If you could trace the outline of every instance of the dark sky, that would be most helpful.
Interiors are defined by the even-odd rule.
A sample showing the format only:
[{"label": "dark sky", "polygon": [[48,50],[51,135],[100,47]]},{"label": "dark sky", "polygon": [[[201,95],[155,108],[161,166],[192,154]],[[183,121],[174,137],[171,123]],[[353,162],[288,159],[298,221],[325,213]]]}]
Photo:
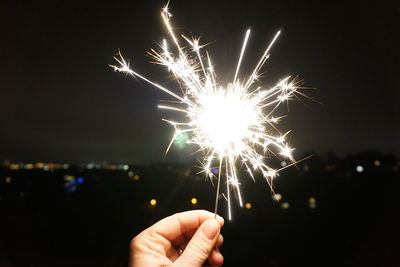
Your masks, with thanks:
[{"label": "dark sky", "polygon": [[[163,153],[173,130],[160,120],[170,114],[157,110],[156,105],[167,96],[144,83],[113,72],[107,65],[113,63],[112,57],[120,48],[138,71],[155,80],[162,82],[169,80],[167,73],[158,66],[149,64],[145,53],[166,35],[158,14],[165,1],[129,1],[125,3],[115,1],[99,4],[100,1],[20,1],[0,2],[1,39],[0,44],[0,159],[31,161],[100,161],[145,162],[164,159]],[[203,1],[171,0],[171,6],[175,25],[185,34],[201,35],[204,42],[214,41],[208,48],[216,64],[216,68],[222,81],[232,76],[245,30],[250,26],[252,34],[244,68],[252,66],[276,31],[281,28],[284,32],[272,52],[271,59],[265,67],[265,84],[273,84],[281,77],[288,74],[300,75],[306,86],[318,89],[306,92],[317,101],[291,102],[289,115],[281,126],[285,130],[292,129],[290,143],[299,151],[353,153],[368,150],[377,150],[387,153],[400,153],[399,103],[400,97],[399,49],[400,45],[400,5],[398,1],[347,1],[341,4],[337,1],[270,1]],[[186,153],[176,151],[166,160],[187,157]]]}]

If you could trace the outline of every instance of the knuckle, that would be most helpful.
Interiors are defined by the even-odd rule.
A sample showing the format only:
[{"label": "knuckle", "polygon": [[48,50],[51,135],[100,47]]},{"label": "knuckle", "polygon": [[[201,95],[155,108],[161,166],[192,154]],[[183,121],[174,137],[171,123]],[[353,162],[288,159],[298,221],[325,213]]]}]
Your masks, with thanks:
[{"label": "knuckle", "polygon": [[138,239],[141,237],[137,236],[133,238],[130,242],[130,247],[134,252],[137,248],[138,250],[138,247],[139,243],[140,243]]},{"label": "knuckle", "polygon": [[136,251],[134,252],[140,251],[143,246],[143,232],[133,238],[130,242],[130,247],[131,251]]}]

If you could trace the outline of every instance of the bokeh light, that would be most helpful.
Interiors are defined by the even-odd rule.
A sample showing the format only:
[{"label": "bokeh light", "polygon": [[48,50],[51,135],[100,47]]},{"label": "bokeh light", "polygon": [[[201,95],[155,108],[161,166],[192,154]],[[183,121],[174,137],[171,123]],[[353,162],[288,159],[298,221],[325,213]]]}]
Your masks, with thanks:
[{"label": "bokeh light", "polygon": [[281,204],[281,208],[286,210],[287,209],[291,206],[290,205],[288,202],[284,202]]},{"label": "bokeh light", "polygon": [[364,171],[364,167],[360,165],[359,164],[356,168],[356,170],[358,173],[362,173]]},{"label": "bokeh light", "polygon": [[187,141],[189,137],[187,133],[182,133],[176,137],[174,143],[176,147],[180,149],[184,149],[187,145]]},{"label": "bokeh light", "polygon": [[150,201],[150,205],[153,206],[155,206],[157,204],[157,200],[155,199],[151,199]]},{"label": "bokeh light", "polygon": [[19,168],[20,168],[18,164],[11,164],[10,167],[11,170],[19,170]]},{"label": "bokeh light", "polygon": [[28,170],[33,169],[34,165],[32,163],[28,163],[24,165],[24,168]]},{"label": "bokeh light", "polygon": [[309,208],[314,209],[316,208],[316,199],[314,197],[310,197],[308,200],[308,204]]},{"label": "bokeh light", "polygon": [[191,204],[196,205],[198,202],[199,201],[195,198],[192,198],[191,200]]}]

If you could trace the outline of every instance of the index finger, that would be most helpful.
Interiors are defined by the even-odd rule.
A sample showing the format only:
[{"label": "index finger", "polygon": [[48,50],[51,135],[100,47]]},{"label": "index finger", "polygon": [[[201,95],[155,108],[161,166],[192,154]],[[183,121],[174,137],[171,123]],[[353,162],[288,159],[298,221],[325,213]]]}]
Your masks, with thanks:
[{"label": "index finger", "polygon": [[[181,236],[185,233],[192,230],[196,230],[203,222],[209,219],[213,219],[215,215],[212,213],[205,210],[192,210],[186,212],[178,213],[163,219],[155,224],[151,227],[155,232],[167,239],[171,241],[176,239]],[[220,224],[221,228],[224,223],[224,219],[217,214],[216,219]]]}]

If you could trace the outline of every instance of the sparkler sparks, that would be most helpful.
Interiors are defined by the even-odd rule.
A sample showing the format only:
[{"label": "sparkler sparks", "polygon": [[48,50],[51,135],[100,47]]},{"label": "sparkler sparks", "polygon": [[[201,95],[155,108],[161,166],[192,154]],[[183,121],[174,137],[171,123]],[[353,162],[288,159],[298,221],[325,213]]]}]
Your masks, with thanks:
[{"label": "sparkler sparks", "polygon": [[[278,31],[266,49],[249,76],[240,81],[240,68],[250,35],[250,30],[246,31],[235,72],[232,82],[224,87],[217,82],[216,75],[208,51],[204,54],[202,50],[204,46],[199,43],[199,39],[194,38],[190,39],[182,35],[180,40],[174,31],[170,20],[172,16],[167,6],[162,9],[161,16],[173,44],[172,49],[164,38],[159,50],[152,49],[149,53],[156,63],[167,67],[174,76],[181,88],[181,95],[176,93],[152,81],[133,70],[120,53],[115,59],[120,65],[111,67],[116,71],[123,72],[142,79],[175,98],[179,102],[174,105],[159,105],[157,108],[183,113],[187,119],[181,122],[166,120],[175,130],[173,137],[166,151],[168,151],[176,138],[184,133],[188,133],[190,137],[186,143],[196,145],[204,154],[202,165],[202,171],[211,179],[217,179],[217,189],[215,207],[217,213],[221,179],[225,178],[226,194],[228,205],[228,216],[231,220],[231,210],[230,206],[231,190],[237,194],[240,206],[243,206],[238,171],[239,165],[243,167],[254,181],[254,172],[260,172],[273,190],[272,181],[278,174],[278,170],[271,167],[266,163],[266,155],[273,154],[295,163],[292,154],[293,150],[285,140],[287,133],[281,134],[277,128],[279,118],[273,116],[278,106],[293,98],[298,89],[300,81],[286,77],[271,88],[264,88],[256,85],[262,68],[269,56],[271,49],[281,32]],[[210,170],[218,166],[218,176]],[[179,43],[185,42],[185,46]]]}]

